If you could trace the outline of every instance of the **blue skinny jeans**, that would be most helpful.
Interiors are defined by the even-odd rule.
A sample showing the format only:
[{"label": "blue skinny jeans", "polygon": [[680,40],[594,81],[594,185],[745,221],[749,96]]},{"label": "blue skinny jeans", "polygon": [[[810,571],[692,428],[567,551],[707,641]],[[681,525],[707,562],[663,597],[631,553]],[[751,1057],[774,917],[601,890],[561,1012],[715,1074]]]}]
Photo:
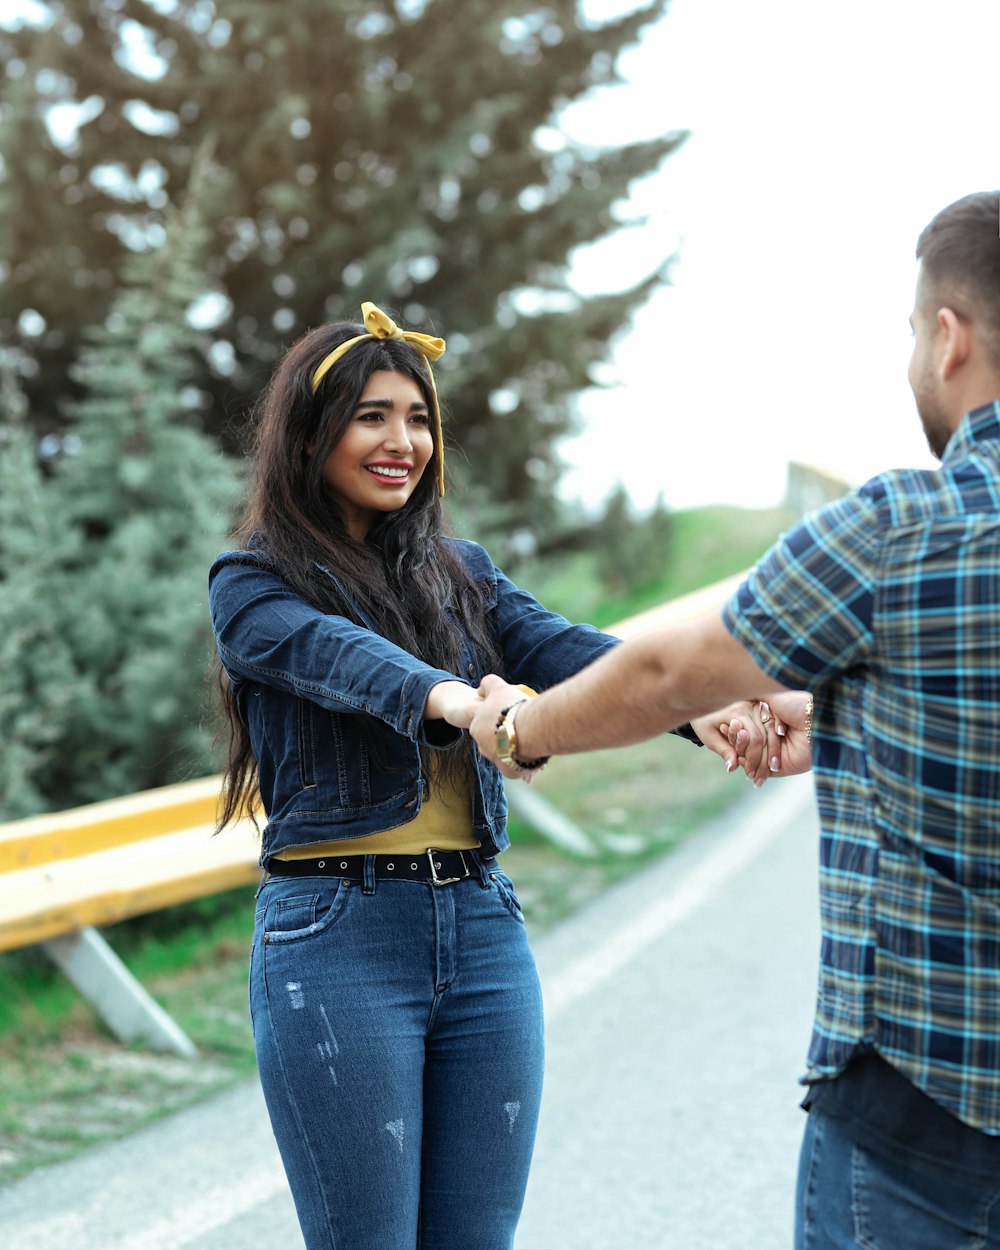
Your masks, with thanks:
[{"label": "blue skinny jeans", "polygon": [[322,877],[270,877],[259,892],[250,970],[250,1005],[260,1077],[272,1125],[292,1192],[307,1250],[511,1250],[530,1165],[542,1085],[543,1031],[540,986],[521,911],[509,879],[499,869],[447,885],[401,880],[378,880],[369,894],[360,883]]}]

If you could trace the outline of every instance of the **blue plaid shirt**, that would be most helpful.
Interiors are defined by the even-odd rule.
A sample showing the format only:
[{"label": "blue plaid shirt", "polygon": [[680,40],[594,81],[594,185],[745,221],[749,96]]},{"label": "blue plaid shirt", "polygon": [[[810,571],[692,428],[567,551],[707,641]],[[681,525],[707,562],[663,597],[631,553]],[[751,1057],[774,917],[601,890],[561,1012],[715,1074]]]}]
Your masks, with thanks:
[{"label": "blue plaid shirt", "polygon": [[1000,404],[999,400],[967,414],[950,440],[939,470],[889,472],[806,518],[771,549],[724,609],[724,623],[762,669],[789,687],[811,689],[815,696],[813,760],[821,828],[820,885],[822,940],[817,1006],[807,1074],[810,1079],[838,1074],[861,1046],[873,1047],[919,1088],[967,1124],[1000,1135]]}]

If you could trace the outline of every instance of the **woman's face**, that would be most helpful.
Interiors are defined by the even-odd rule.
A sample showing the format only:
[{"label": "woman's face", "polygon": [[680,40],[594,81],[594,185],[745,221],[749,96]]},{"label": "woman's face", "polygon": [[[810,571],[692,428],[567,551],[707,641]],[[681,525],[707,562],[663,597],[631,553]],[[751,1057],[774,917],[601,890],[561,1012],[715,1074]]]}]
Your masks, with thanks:
[{"label": "woman's face", "polygon": [[324,465],[323,476],[327,493],[343,515],[349,534],[362,542],[379,512],[392,512],[402,507],[412,494],[434,452],[429,410],[419,385],[407,375],[389,371],[377,371],[370,376],[344,434]]}]

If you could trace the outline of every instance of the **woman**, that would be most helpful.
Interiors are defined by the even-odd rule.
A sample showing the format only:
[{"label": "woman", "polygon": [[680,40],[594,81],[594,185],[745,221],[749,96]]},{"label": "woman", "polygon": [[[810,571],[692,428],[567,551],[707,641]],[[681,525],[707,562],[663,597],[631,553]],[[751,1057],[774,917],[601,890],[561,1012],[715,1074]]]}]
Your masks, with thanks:
[{"label": "woman", "polygon": [[[610,637],[552,614],[505,578],[480,546],[444,537],[442,426],[430,363],[444,351],[443,341],[401,331],[373,305],[365,304],[363,324],[328,324],[298,340],[279,365],[257,412],[256,479],[239,549],[220,556],[210,572],[210,599],[232,736],[222,824],[251,808],[257,787],[267,816],[250,973],[251,1014],[264,1093],[308,1249],[502,1250],[511,1246],[527,1178],[541,1091],[543,1038],[539,985],[516,894],[495,858],[508,844],[502,778],[443,717],[470,706],[479,678],[493,671],[540,690],[577,671],[615,644]],[[542,761],[518,761],[528,772]]]}]

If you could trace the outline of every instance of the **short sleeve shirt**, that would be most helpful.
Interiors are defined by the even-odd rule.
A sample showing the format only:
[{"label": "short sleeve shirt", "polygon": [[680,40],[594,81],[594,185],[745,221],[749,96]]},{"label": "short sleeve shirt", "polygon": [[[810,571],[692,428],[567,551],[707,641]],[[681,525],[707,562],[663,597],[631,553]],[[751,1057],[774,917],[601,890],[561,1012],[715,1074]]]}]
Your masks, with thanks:
[{"label": "short sleeve shirt", "polygon": [[769,551],[723,610],[724,623],[762,669],[786,686],[814,692],[813,764],[821,827],[820,895],[822,934],[820,977],[808,1075],[812,1079],[839,1074],[860,1048],[874,1048],[913,1083],[965,1123],[1000,1135],[1000,400],[969,413],[952,437],[939,470],[889,472],[804,519]]}]

